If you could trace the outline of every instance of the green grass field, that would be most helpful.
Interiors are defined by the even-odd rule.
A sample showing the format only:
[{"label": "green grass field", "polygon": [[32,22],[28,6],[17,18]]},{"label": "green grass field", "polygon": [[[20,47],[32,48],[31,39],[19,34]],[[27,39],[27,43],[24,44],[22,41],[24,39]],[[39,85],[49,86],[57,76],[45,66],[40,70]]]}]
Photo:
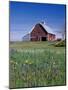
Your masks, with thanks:
[{"label": "green grass field", "polygon": [[10,85],[9,83],[10,88],[14,88],[27,87],[31,87],[46,86],[61,85],[65,85],[66,81],[65,80],[65,68],[66,70],[65,65],[65,47],[54,47],[52,44],[52,42],[13,42],[11,43],[10,44],[10,56],[9,65],[10,63],[9,69],[10,67],[9,72],[9,81]]}]

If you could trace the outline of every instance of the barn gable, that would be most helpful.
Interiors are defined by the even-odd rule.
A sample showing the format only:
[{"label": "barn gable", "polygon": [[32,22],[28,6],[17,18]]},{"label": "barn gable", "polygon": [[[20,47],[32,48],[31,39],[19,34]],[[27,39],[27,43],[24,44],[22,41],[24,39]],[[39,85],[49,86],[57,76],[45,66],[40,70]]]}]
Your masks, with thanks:
[{"label": "barn gable", "polygon": [[40,41],[41,39],[41,37],[45,37],[46,39],[47,35],[47,31],[43,28],[41,24],[36,24],[34,28],[31,33],[31,40],[34,41]]}]

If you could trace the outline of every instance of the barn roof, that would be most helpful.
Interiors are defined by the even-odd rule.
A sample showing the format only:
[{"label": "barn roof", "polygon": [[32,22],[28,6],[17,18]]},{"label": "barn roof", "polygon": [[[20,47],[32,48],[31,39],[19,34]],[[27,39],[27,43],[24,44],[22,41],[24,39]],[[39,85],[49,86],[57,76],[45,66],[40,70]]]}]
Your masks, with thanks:
[{"label": "barn roof", "polygon": [[39,24],[42,25],[42,26],[48,33],[55,34],[53,31],[53,29],[47,25],[42,23]]},{"label": "barn roof", "polygon": [[[49,33],[54,34],[55,34],[55,33],[52,28],[47,25],[43,23],[37,23],[40,24],[44,29],[45,30]],[[34,27],[30,30],[32,31],[33,30],[35,26],[32,26]]]}]

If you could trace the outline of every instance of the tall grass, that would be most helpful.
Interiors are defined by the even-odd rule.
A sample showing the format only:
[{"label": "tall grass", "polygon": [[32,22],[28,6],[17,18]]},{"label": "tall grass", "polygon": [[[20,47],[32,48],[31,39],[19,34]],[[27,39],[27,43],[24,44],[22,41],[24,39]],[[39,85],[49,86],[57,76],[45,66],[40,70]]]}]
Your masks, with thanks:
[{"label": "tall grass", "polygon": [[[55,48],[51,47],[47,48],[47,46],[44,46],[47,44],[43,44],[43,46],[40,42],[42,48],[38,47],[37,43],[35,43],[37,47],[33,46],[29,48],[22,48],[20,45],[18,48],[16,44],[16,48],[12,46],[12,48],[10,50],[10,62],[9,60],[10,66],[10,71],[9,69],[10,75],[9,80],[10,84],[10,88],[25,87],[29,87],[44,86],[59,85],[65,85],[65,55],[64,48],[57,48],[53,47]],[[31,46],[30,44],[29,46]]]}]

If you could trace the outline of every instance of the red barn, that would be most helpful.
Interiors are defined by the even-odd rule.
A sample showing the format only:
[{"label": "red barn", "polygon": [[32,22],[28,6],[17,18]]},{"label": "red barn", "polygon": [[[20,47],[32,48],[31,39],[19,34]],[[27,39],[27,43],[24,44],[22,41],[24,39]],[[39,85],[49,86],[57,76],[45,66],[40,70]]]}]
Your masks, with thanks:
[{"label": "red barn", "polygon": [[54,41],[56,36],[55,35],[53,31],[50,27],[43,23],[39,23],[37,24],[32,28],[31,32],[23,37],[23,41]]},{"label": "red barn", "polygon": [[50,28],[46,25],[43,23],[38,23],[38,25],[37,23],[30,34],[31,38],[30,36],[30,41],[54,41],[55,39],[55,35],[52,31],[51,28]]}]

